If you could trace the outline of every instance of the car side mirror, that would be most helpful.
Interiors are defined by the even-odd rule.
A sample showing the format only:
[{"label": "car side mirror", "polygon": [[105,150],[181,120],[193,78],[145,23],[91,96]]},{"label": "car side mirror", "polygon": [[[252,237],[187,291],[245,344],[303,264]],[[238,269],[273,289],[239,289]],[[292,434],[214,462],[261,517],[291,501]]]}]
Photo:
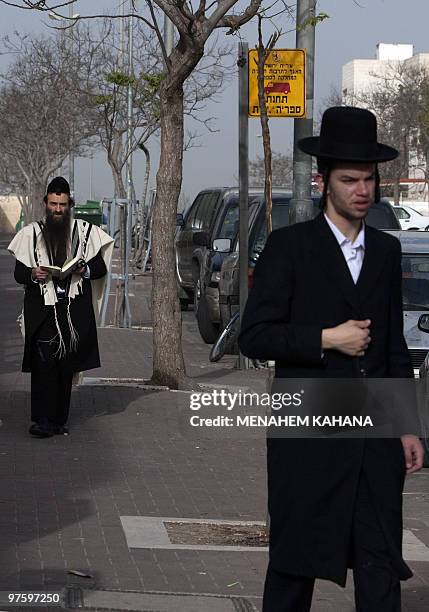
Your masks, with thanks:
[{"label": "car side mirror", "polygon": [[182,227],[185,225],[184,218],[183,214],[181,213],[177,213],[176,216],[176,226]]},{"label": "car side mirror", "polygon": [[231,239],[225,238],[218,238],[213,241],[213,250],[214,250],[218,252],[230,252],[231,250],[231,243],[232,243]]},{"label": "car side mirror", "polygon": [[418,321],[418,329],[424,332],[425,332],[429,333],[429,314],[425,314],[421,315]]},{"label": "car side mirror", "polygon": [[208,247],[210,243],[210,237],[208,232],[204,231],[198,231],[193,234],[193,243],[198,246]]}]

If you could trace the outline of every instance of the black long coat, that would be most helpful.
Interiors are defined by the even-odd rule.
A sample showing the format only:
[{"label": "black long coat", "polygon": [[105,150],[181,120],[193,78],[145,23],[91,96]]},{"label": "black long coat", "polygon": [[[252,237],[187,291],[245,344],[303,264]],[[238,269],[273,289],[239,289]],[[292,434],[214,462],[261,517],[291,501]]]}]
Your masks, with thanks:
[{"label": "black long coat", "polygon": [[[82,293],[70,301],[70,311],[72,322],[79,336],[78,352],[68,354],[67,360],[73,372],[85,371],[100,366],[96,324],[92,301],[91,280],[83,278]],[[15,267],[14,278],[19,283],[25,285],[24,308],[25,342],[22,371],[31,373],[32,365],[32,349],[33,341],[38,332],[47,320],[52,318],[54,306],[46,306],[38,285],[31,280],[31,269],[17,259]],[[91,278],[95,279],[103,277],[106,273],[106,267],[100,252],[88,262]]]},{"label": "black long coat", "polygon": [[[297,378],[412,377],[412,367],[403,334],[400,243],[395,237],[365,226],[365,255],[359,279],[355,286],[339,244],[321,213],[316,219],[277,230],[272,233],[255,269],[254,282],[244,313],[239,340],[240,350],[249,357],[276,360],[275,378]],[[368,478],[372,495],[392,557],[392,564],[401,580],[412,575],[402,558],[402,492],[405,474],[405,462],[400,439],[268,439],[268,478],[269,510],[271,519],[270,560],[276,570],[293,574],[328,579],[344,586],[349,559],[349,546],[358,479],[363,468]],[[350,319],[371,319],[371,342],[363,358],[354,358],[333,350],[321,352],[321,329],[333,327]]]}]

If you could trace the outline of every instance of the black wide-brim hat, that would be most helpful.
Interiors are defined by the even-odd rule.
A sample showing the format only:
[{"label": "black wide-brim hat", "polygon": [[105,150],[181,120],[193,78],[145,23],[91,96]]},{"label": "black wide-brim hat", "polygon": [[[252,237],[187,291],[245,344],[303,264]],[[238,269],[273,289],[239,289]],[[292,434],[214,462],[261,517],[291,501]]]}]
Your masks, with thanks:
[{"label": "black wide-brim hat", "polygon": [[350,161],[360,163],[375,163],[386,162],[394,159],[400,154],[395,148],[377,142],[377,123],[375,115],[368,110],[356,107],[344,107],[329,107],[323,114],[319,137],[308,137],[298,141],[299,148],[306,153],[321,158],[343,161]]}]

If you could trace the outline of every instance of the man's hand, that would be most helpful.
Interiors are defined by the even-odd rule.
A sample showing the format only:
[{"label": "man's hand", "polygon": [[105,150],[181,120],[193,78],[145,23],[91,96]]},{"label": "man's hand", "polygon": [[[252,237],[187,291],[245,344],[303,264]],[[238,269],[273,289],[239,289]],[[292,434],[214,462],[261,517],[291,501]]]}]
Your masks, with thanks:
[{"label": "man's hand", "polygon": [[42,282],[46,280],[48,276],[48,272],[40,267],[34,267],[36,268],[32,268],[32,274],[31,272],[32,279],[38,281],[38,282]]},{"label": "man's hand", "polygon": [[421,442],[417,436],[411,435],[405,435],[401,437],[401,440],[404,452],[406,467],[406,473],[409,474],[420,470],[423,466],[424,450]]},{"label": "man's hand", "polygon": [[73,269],[73,273],[78,274],[84,274],[86,270],[87,266],[85,261],[82,259],[80,259],[77,263],[75,267]]},{"label": "man's hand", "polygon": [[335,327],[322,330],[322,349],[332,349],[337,350],[349,356],[363,356],[371,340],[369,328],[371,321],[369,319],[361,321],[350,320]]}]

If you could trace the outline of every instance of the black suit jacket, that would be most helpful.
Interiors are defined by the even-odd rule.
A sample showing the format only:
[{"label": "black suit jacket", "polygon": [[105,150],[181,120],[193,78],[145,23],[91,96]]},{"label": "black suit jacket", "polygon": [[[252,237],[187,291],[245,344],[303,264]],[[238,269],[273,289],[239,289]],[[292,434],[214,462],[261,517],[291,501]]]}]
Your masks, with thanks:
[{"label": "black suit jacket", "polygon": [[[249,296],[242,323],[239,342],[242,352],[249,357],[276,360],[276,377],[351,377],[364,375],[374,377],[412,377],[412,365],[403,335],[403,324],[401,278],[401,251],[399,241],[390,235],[367,226],[365,230],[365,253],[362,269],[356,286],[336,239],[322,213],[314,220],[278,230],[272,233],[255,269],[254,286]],[[363,358],[352,358],[337,351],[326,351],[322,359],[321,334],[323,328],[333,327],[350,319],[371,319],[371,342]]]},{"label": "black suit jacket", "polygon": [[[240,350],[249,357],[276,361],[276,378],[309,378],[412,377],[412,366],[403,335],[400,243],[396,238],[367,226],[365,230],[365,253],[361,273],[355,286],[340,246],[321,213],[315,220],[273,231],[255,269],[254,282],[244,313],[239,340]],[[367,458],[371,456],[368,479],[392,555],[392,562],[401,579],[412,575],[402,559],[401,495],[405,472],[402,445],[399,439],[301,439],[268,439],[268,487],[271,522],[270,559],[276,569],[290,573],[329,579],[344,585],[349,557],[349,546],[352,529],[354,502],[360,473]],[[333,350],[321,352],[321,329],[333,327],[350,319],[371,319],[371,342],[363,358],[354,358]]]}]

